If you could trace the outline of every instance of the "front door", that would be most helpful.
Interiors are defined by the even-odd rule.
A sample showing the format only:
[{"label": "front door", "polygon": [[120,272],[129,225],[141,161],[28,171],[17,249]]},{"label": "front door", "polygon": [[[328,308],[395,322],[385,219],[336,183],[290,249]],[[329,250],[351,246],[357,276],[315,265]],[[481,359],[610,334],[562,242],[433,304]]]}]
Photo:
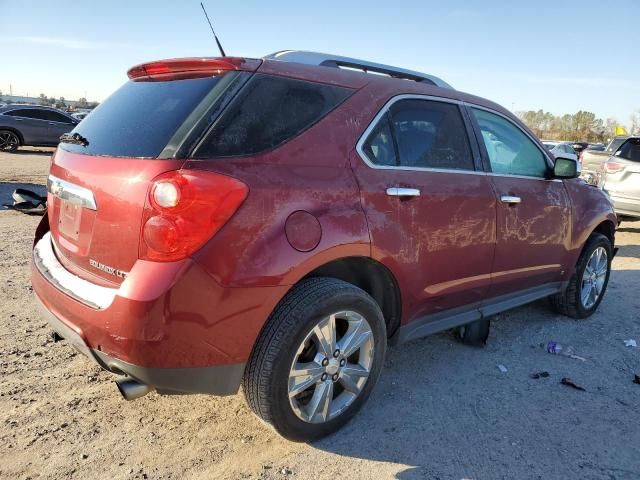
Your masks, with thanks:
[{"label": "front door", "polygon": [[484,152],[497,198],[497,242],[489,297],[494,297],[548,284],[559,282],[564,273],[571,230],[571,205],[562,180],[545,178],[551,165],[542,150],[529,136],[507,117],[478,108],[470,108],[471,116],[483,140]]},{"label": "front door", "polygon": [[477,147],[470,143],[460,107],[456,103],[405,97],[389,103],[378,115],[359,144],[352,158],[352,164],[360,186],[362,202],[368,220],[372,244],[372,256],[390,268],[400,285],[403,296],[403,319],[405,323],[413,319],[480,302],[488,290],[495,243],[496,200],[488,176],[475,168],[474,155]]}]

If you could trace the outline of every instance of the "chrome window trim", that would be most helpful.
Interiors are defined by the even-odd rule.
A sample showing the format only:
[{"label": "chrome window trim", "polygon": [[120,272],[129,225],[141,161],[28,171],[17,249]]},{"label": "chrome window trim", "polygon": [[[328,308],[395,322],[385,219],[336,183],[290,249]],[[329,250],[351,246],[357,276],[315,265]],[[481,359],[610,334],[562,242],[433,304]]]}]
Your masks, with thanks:
[{"label": "chrome window trim", "polygon": [[[410,94],[400,94],[389,99],[383,106],[373,119],[360,137],[356,145],[356,151],[368,167],[378,170],[389,170],[420,171],[442,173],[457,173],[466,174],[487,175],[484,171],[461,169],[445,169],[425,167],[390,166],[386,165],[378,165],[371,161],[364,151],[363,146],[370,134],[376,127],[381,118],[386,114],[393,104],[403,100],[424,100],[455,104],[460,106],[463,104],[460,100],[430,95]],[[461,118],[464,121],[462,117],[462,112],[460,112]],[[470,152],[472,153],[470,145]]]},{"label": "chrome window trim", "polygon": [[97,210],[97,208],[93,192],[83,187],[71,183],[49,174],[47,181],[47,189],[50,194],[68,202],[86,208],[93,210]]}]

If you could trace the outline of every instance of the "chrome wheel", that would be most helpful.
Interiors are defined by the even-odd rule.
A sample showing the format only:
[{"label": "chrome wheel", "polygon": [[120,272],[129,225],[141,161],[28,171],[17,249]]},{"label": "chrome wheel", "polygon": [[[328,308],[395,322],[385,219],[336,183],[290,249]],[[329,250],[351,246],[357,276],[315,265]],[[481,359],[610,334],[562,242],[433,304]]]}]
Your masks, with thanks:
[{"label": "chrome wheel", "polygon": [[289,402],[296,416],[305,422],[312,423],[322,423],[336,417],[351,405],[359,395],[366,383],[370,373],[374,357],[374,336],[370,325],[363,316],[353,311],[341,311],[322,319],[307,335],[298,348],[290,369],[288,384]]},{"label": "chrome wheel", "polygon": [[17,149],[20,143],[18,138],[16,134],[10,131],[0,131],[0,151],[13,151]]},{"label": "chrome wheel", "polygon": [[581,285],[581,301],[584,308],[589,309],[593,307],[601,296],[605,282],[608,270],[608,261],[607,252],[604,247],[598,247],[591,254],[584,270]]}]

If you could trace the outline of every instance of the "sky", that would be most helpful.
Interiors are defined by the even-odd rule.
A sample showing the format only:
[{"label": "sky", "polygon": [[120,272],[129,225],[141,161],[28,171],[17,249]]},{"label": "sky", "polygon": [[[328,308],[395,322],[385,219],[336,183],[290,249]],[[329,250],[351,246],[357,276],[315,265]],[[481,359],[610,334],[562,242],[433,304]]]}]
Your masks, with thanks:
[{"label": "sky", "polygon": [[[625,124],[631,114],[640,109],[640,63],[637,58],[640,47],[640,0],[621,0],[606,2],[600,0],[470,1],[453,0],[333,1],[303,2],[299,1],[203,0],[227,55],[257,57],[283,49],[313,50],[369,60],[433,74],[444,79],[455,88],[493,100],[514,111],[543,109],[557,115],[587,110],[604,119],[612,117]],[[219,56],[198,0],[132,0],[124,1],[0,0],[2,59],[0,63],[0,92],[21,95],[40,95],[101,101],[127,80],[126,71],[135,64],[156,59],[195,56]]]}]

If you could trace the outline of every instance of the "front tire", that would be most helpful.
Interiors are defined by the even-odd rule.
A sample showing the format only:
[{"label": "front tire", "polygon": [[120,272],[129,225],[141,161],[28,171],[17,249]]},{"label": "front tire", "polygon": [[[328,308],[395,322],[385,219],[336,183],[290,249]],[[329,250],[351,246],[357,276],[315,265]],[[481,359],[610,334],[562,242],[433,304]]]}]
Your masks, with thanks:
[{"label": "front tire", "polygon": [[604,235],[594,232],[588,239],[578,260],[575,271],[565,291],[557,294],[550,298],[552,308],[556,311],[573,318],[579,319],[586,318],[593,314],[604,297],[609,280],[612,257],[612,246],[610,240]]},{"label": "front tire", "polygon": [[16,150],[20,145],[20,140],[17,134],[10,130],[0,130],[0,151],[7,152],[12,152]]},{"label": "front tire", "polygon": [[374,299],[361,289],[343,281],[331,278],[312,278],[303,281],[292,289],[279,303],[263,328],[251,355],[244,374],[243,387],[247,402],[256,415],[273,426],[278,433],[291,441],[311,441],[335,432],[350,420],[365,403],[379,377],[386,349],[386,329],[382,312]]}]

